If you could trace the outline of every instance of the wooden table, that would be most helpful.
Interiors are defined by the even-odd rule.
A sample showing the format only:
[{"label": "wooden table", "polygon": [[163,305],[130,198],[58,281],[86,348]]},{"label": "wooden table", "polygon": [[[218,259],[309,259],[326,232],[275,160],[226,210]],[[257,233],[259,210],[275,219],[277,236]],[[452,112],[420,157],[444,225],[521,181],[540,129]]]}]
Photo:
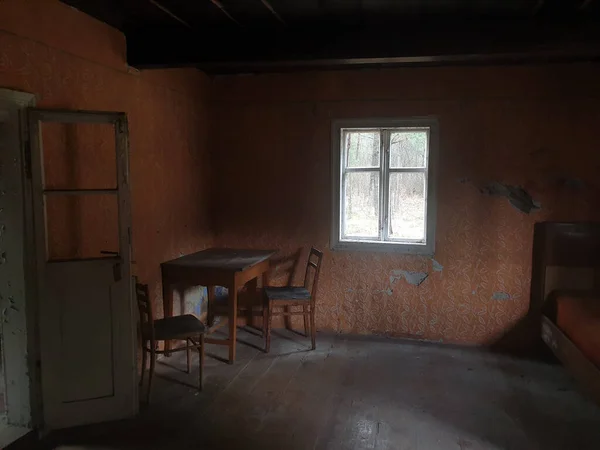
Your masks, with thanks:
[{"label": "wooden table", "polygon": [[[206,286],[208,290],[208,305],[209,311],[214,300],[214,286],[222,286],[228,288],[228,315],[229,335],[227,339],[215,339],[207,338],[204,342],[209,343],[229,346],[229,364],[235,362],[236,346],[236,337],[238,290],[250,282],[248,290],[256,290],[258,277],[261,276],[265,286],[265,277],[270,265],[269,258],[276,252],[271,250],[261,250],[218,248],[211,248],[165,262],[161,264],[163,292],[163,299],[164,317],[173,317],[173,291],[175,287],[182,292],[186,288],[194,286]],[[169,350],[171,344],[168,340],[165,344],[165,351]],[[209,312],[209,322],[211,317]]]}]

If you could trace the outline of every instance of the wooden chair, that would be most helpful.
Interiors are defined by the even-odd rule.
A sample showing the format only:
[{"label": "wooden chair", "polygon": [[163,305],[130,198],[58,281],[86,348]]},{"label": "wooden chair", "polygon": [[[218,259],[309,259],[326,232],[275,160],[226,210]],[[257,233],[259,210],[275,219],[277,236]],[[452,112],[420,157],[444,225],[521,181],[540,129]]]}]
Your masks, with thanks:
[{"label": "wooden chair", "polygon": [[[263,326],[267,329],[263,331],[266,338],[265,350],[268,354],[270,347],[272,323],[273,316],[285,316],[302,315],[304,319],[304,326],[305,336],[308,336],[308,332],[309,326],[308,321],[310,317],[310,326],[312,346],[313,351],[316,347],[315,308],[318,282],[323,256],[322,252],[313,247],[310,251],[307,263],[304,281],[304,286],[266,287],[263,290],[263,297],[264,301],[263,310]],[[300,306],[302,307],[302,311],[292,311],[291,308]],[[313,272],[312,277],[310,276],[311,268]],[[274,308],[283,308],[280,310],[274,310]],[[285,309],[290,306],[290,311]]]},{"label": "wooden chair", "polygon": [[150,401],[151,388],[157,354],[164,354],[165,351],[157,350],[158,341],[175,340],[186,340],[186,346],[168,350],[169,353],[178,351],[187,350],[187,373],[191,373],[191,349],[196,348],[199,352],[199,390],[202,391],[204,356],[204,340],[205,326],[198,318],[189,314],[154,320],[152,304],[148,291],[148,285],[136,283],[136,294],[140,317],[140,327],[142,343],[142,364],[140,384],[142,387],[147,360],[147,354],[150,353],[150,366],[146,401]]}]

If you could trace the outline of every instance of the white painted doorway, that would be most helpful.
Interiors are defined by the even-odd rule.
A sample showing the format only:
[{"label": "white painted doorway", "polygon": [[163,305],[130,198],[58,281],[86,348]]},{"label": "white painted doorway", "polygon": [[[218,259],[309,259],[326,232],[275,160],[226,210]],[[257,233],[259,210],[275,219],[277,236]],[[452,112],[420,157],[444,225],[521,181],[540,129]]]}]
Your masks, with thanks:
[{"label": "white painted doorway", "polygon": [[47,430],[125,418],[136,414],[138,407],[136,378],[135,321],[132,293],[131,262],[131,238],[127,119],[125,113],[29,109],[29,125],[31,160],[30,172],[36,247],[35,254],[38,285],[39,325],[43,427]]},{"label": "white painted doorway", "polygon": [[1,337],[0,354],[0,411],[0,449],[32,430],[37,419],[36,413],[37,369],[35,362],[37,355],[35,340],[35,280],[28,255],[31,248],[26,236],[31,236],[31,209],[27,200],[29,183],[25,182],[25,153],[27,137],[27,108],[35,105],[35,98],[33,94],[0,88],[0,333]]}]

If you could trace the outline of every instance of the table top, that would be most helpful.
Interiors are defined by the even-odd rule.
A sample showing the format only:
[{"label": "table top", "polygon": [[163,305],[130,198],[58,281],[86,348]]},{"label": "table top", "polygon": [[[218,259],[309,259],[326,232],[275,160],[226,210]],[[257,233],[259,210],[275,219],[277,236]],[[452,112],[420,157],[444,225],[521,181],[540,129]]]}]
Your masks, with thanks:
[{"label": "table top", "polygon": [[208,269],[225,270],[239,272],[243,271],[271,257],[277,251],[271,250],[248,249],[214,248],[210,248],[191,254],[182,256],[178,258],[162,263],[161,266],[178,267],[192,267]]}]

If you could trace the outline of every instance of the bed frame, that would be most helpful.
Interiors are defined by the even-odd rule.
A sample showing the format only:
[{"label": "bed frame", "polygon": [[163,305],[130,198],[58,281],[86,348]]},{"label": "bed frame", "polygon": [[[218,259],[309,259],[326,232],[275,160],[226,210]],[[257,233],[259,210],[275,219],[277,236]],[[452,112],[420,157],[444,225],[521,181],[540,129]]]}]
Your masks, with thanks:
[{"label": "bed frame", "polygon": [[536,311],[541,311],[541,335],[543,340],[579,383],[589,392],[596,402],[600,403],[600,368],[590,361],[556,325],[556,305],[551,292],[558,290],[599,291],[598,298],[600,302],[600,223],[569,223],[543,222],[535,224],[532,267],[531,308]]}]

